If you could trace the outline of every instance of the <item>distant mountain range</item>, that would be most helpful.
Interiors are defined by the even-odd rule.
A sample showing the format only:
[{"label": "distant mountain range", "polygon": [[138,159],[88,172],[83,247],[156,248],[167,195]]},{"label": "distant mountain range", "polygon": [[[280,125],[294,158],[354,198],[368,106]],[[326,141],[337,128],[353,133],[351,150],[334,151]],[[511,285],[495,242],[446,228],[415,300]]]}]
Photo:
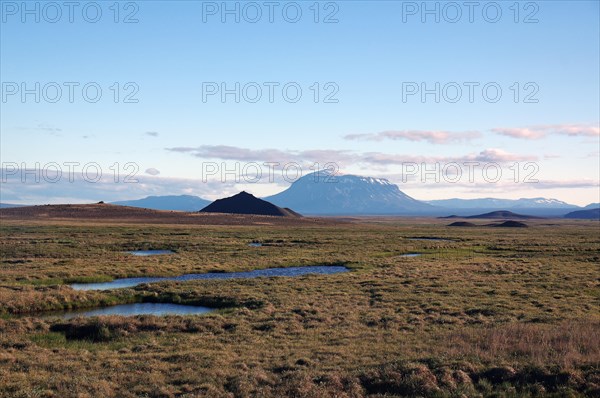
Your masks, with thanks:
[{"label": "distant mountain range", "polygon": [[494,208],[501,209],[537,208],[550,209],[576,209],[580,207],[556,199],[538,198],[523,198],[515,200],[507,199],[486,198],[478,199],[456,199],[448,199],[427,201],[429,204],[440,207],[459,209],[490,209]]},{"label": "distant mountain range", "polygon": [[327,173],[320,172],[307,175],[294,182],[289,188],[282,192],[264,199],[281,207],[290,208],[303,214],[320,215],[374,215],[397,214],[413,214],[430,212],[434,210],[433,206],[415,199],[400,191],[397,185],[393,184],[386,179],[350,175],[332,176]]},{"label": "distant mountain range", "polygon": [[209,200],[206,200],[196,196],[186,195],[179,195],[177,196],[173,195],[171,196],[150,196],[142,199],[134,200],[113,202],[112,204],[125,206],[145,208],[157,210],[169,210],[193,212],[198,211],[211,203]]},{"label": "distant mountain range", "polygon": [[22,207],[22,205],[11,204],[5,203],[0,203],[0,208],[9,208]]},{"label": "distant mountain range", "polygon": [[[600,203],[593,203],[582,208],[556,199],[540,198],[523,198],[515,200],[490,198],[472,199],[453,199],[420,201],[405,194],[397,186],[386,179],[351,175],[332,176],[324,171],[307,175],[299,179],[284,191],[262,199],[282,208],[289,208],[306,215],[405,215],[446,216],[452,214],[463,217],[501,210],[513,210],[519,213],[537,216],[560,217],[574,211],[600,208]],[[192,195],[171,195],[169,196],[150,196],[142,199],[112,202],[112,204],[157,210],[169,210],[195,212],[208,206],[211,201]],[[0,203],[0,208],[17,207],[21,205]]]},{"label": "distant mountain range", "polygon": [[566,218],[575,219],[593,219],[600,220],[600,208],[590,208],[590,209],[574,211],[566,214],[564,217]]}]

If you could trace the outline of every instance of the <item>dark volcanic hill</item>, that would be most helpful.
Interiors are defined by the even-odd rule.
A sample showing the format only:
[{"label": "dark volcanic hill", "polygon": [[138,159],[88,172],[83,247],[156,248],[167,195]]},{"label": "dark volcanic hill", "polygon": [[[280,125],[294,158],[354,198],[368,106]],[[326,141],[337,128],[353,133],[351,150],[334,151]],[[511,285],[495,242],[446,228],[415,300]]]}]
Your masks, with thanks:
[{"label": "dark volcanic hill", "polygon": [[591,219],[600,220],[600,208],[596,208],[594,209],[582,210],[571,212],[567,214],[564,216],[565,218],[576,219]]},{"label": "dark volcanic hill", "polygon": [[470,222],[461,221],[457,221],[448,225],[448,226],[453,227],[476,227],[477,225]]},{"label": "dark volcanic hill", "polygon": [[499,224],[490,224],[487,226],[496,227],[515,228],[524,228],[528,227],[528,225],[524,223],[517,221],[511,220],[509,220]]},{"label": "dark volcanic hill", "polygon": [[415,199],[402,192],[396,185],[385,179],[352,175],[332,175],[324,171],[305,175],[296,181],[286,190],[265,199],[281,207],[290,207],[303,214],[324,215],[381,215],[404,214],[423,214],[435,210],[435,207]]},{"label": "dark volcanic hill", "polygon": [[540,217],[525,215],[514,213],[510,211],[503,210],[501,211],[497,211],[476,215],[466,217],[464,218],[471,219],[539,219]]},{"label": "dark volcanic hill", "polygon": [[278,216],[297,217],[301,215],[289,209],[279,207],[267,201],[257,198],[250,194],[244,191],[229,198],[219,199],[202,209],[200,212],[211,213],[221,213],[240,214],[259,215]]}]

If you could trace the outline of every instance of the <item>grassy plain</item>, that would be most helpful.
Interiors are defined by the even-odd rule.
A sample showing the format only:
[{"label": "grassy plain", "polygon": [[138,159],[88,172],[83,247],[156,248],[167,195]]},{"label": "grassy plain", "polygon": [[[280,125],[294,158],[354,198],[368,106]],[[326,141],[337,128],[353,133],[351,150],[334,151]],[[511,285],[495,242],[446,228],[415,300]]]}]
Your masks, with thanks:
[{"label": "grassy plain", "polygon": [[[261,222],[253,225],[208,225],[79,220],[2,219],[0,223],[0,397],[324,397],[401,396],[468,397],[599,396],[600,390],[600,231],[598,222],[542,220],[528,222],[530,228],[449,228],[442,219],[362,219],[293,224]],[[345,264],[352,272],[334,275],[242,280],[200,280],[181,283],[167,282],[114,291],[75,291],[66,285],[71,282],[104,281],[122,277],[247,270],[261,268],[320,264]],[[206,316],[76,318],[68,320],[43,316],[40,312],[139,301],[170,302],[209,305],[220,309]],[[172,249],[175,255],[136,258],[122,252],[137,249]],[[407,253],[423,253],[417,258],[400,257]],[[248,247],[251,241],[263,242],[263,247]],[[434,236],[448,240],[411,239]]]}]

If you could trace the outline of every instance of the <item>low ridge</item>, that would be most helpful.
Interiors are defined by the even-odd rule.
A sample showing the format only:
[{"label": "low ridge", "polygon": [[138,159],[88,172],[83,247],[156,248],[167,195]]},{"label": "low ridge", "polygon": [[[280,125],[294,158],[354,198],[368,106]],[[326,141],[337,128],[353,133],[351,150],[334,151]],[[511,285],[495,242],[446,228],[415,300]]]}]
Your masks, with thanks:
[{"label": "low ridge", "polygon": [[600,220],[600,208],[589,208],[591,209],[584,210],[580,210],[568,213],[569,214],[564,215],[565,218],[574,219],[585,219]]},{"label": "low ridge", "polygon": [[463,218],[472,219],[538,219],[542,217],[518,214],[510,211],[502,210],[500,211],[495,211],[478,215],[474,215]]}]

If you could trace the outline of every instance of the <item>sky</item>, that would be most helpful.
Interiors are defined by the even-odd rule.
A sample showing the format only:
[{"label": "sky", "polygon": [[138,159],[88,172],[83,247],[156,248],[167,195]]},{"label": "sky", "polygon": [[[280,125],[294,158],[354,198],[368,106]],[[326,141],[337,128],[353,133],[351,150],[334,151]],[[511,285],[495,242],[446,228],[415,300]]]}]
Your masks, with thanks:
[{"label": "sky", "polygon": [[416,199],[497,197],[502,198],[549,197],[580,205],[600,201],[600,10],[598,1],[474,2],[343,1],[250,2],[164,1],[110,2],[26,2],[1,0],[0,5],[0,156],[2,165],[1,202],[23,204],[130,200],[150,195],[194,194],[211,200],[243,189],[264,197],[283,190],[297,177],[321,169],[388,179]]}]

